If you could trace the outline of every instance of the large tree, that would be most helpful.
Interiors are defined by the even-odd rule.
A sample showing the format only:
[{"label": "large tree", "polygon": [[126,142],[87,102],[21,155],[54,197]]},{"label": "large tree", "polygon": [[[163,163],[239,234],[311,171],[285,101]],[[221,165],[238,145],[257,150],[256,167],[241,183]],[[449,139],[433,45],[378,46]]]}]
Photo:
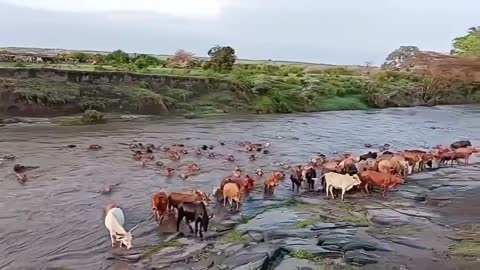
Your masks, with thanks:
[{"label": "large tree", "polygon": [[183,50],[178,50],[169,60],[170,65],[177,67],[188,67],[193,60],[194,54],[190,52]]},{"label": "large tree", "polygon": [[468,34],[464,36],[456,38],[453,41],[454,54],[462,56],[473,57],[480,57],[480,26],[476,27],[473,27],[468,30]]},{"label": "large tree", "polygon": [[208,51],[208,55],[210,56],[210,67],[218,71],[227,71],[232,70],[234,64],[237,58],[235,54],[235,50],[232,47],[228,46],[215,46]]}]

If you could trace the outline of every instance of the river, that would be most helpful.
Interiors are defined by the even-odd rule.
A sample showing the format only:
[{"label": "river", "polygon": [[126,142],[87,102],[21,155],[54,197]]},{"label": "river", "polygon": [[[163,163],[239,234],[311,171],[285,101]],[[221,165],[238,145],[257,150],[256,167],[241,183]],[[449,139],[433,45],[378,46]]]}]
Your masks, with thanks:
[{"label": "river", "polygon": [[[430,108],[425,107],[363,111],[349,111],[303,114],[221,117],[199,119],[163,118],[110,123],[105,125],[78,127],[65,127],[49,124],[17,124],[0,127],[0,154],[12,153],[17,156],[16,162],[0,164],[0,269],[34,269],[63,266],[72,269],[108,269],[113,262],[105,259],[111,255],[110,239],[103,223],[103,207],[110,202],[119,203],[124,209],[128,228],[151,215],[149,200],[152,192],[163,190],[168,192],[198,189],[209,192],[226,176],[230,174],[235,164],[247,172],[253,173],[254,169],[262,168],[267,172],[282,163],[303,163],[320,152],[329,156],[339,152],[363,153],[368,151],[363,144],[390,144],[392,150],[430,148],[438,144],[448,144],[456,140],[469,139],[475,144],[480,144],[480,106],[442,106]],[[131,159],[130,149],[123,145],[133,139],[154,144],[166,145],[183,142],[191,153],[175,164],[178,171],[176,176],[168,178],[157,173],[153,165],[142,168]],[[271,144],[269,154],[260,156],[256,161],[249,161],[247,154],[239,152],[237,144],[240,140]],[[157,243],[163,236],[158,231],[154,221],[141,224],[143,233],[133,239],[133,247]],[[20,185],[12,172],[13,163],[41,166],[32,172],[32,179],[24,185]],[[221,156],[215,159],[195,156],[193,149],[204,144],[215,145],[214,152],[225,155],[233,154],[237,160],[234,164]],[[182,180],[177,175],[193,161],[201,166],[201,174]],[[285,183],[274,196],[284,198],[290,196],[289,181]],[[107,196],[99,193],[107,184],[118,184],[113,193]],[[89,144],[100,144],[104,148],[99,151],[87,151]],[[67,149],[60,146],[75,144],[77,148]],[[162,159],[162,154],[156,153],[157,160]],[[225,146],[220,146],[219,141],[225,141]],[[243,207],[249,209],[248,201]],[[262,196],[260,191],[253,196]]]}]

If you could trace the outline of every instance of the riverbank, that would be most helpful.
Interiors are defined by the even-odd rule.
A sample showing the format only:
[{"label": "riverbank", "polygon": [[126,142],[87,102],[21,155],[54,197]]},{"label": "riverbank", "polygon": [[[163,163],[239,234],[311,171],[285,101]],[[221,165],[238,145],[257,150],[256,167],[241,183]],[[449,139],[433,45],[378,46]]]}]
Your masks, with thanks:
[{"label": "riverbank", "polygon": [[300,67],[264,68],[252,67],[243,64],[227,74],[207,72],[196,70],[178,72],[174,69],[168,69],[171,74],[163,74],[156,72],[133,73],[128,71],[67,69],[58,64],[54,67],[0,67],[0,113],[13,116],[60,116],[80,113],[87,109],[93,109],[106,112],[141,114],[180,114],[194,115],[254,112],[259,113],[276,113],[309,112],[336,110],[361,110],[373,108],[420,106],[425,105],[463,104],[480,103],[480,91],[466,87],[451,91],[436,92],[431,89],[425,90],[424,81],[412,75],[390,72],[383,72],[373,75],[358,74],[346,69],[336,68],[317,70],[305,70]]}]

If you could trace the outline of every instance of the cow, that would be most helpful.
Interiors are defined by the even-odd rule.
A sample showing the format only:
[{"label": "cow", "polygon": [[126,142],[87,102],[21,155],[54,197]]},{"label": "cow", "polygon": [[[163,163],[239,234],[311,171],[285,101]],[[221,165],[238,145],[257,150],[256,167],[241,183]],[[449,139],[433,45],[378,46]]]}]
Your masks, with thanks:
[{"label": "cow", "polygon": [[235,200],[236,204],[236,210],[240,209],[239,208],[241,197],[241,191],[239,187],[234,183],[226,183],[224,187],[223,188],[223,193],[224,207],[226,207],[227,199],[231,207],[233,207],[233,203]]},{"label": "cow", "polygon": [[[302,172],[302,179],[304,179],[307,181],[307,185],[309,190],[314,190],[315,178],[316,180],[317,175],[315,169],[311,166],[306,167],[308,168],[304,168],[304,169]],[[297,190],[298,192],[298,187]]]},{"label": "cow", "polygon": [[171,212],[176,207],[178,211],[178,205],[183,202],[202,202],[206,205],[208,205],[209,200],[210,200],[206,194],[198,190],[197,190],[192,193],[171,193],[168,197],[168,208]]},{"label": "cow", "polygon": [[345,159],[341,162],[340,162],[338,166],[341,172],[345,172],[345,168],[352,164],[355,164],[356,163],[355,159],[351,158],[353,157],[349,157]]},{"label": "cow", "polygon": [[301,166],[296,166],[296,167],[292,169],[292,173],[290,177],[290,179],[292,183],[292,191],[295,191],[295,185],[298,193],[299,191],[299,187],[301,186],[303,179],[302,175],[302,171]]},{"label": "cow", "polygon": [[321,179],[325,179],[326,186],[325,191],[326,189],[326,195],[327,199],[330,192],[332,199],[334,199],[333,188],[343,189],[342,190],[341,199],[343,202],[345,192],[351,189],[355,186],[361,185],[361,181],[357,175],[352,175],[354,176],[340,174],[338,173],[331,172],[323,175]]},{"label": "cow", "polygon": [[471,147],[472,145],[470,141],[468,140],[463,140],[461,141],[457,141],[451,144],[450,146],[452,149],[465,148],[470,146]]},{"label": "cow", "polygon": [[378,154],[375,152],[370,152],[370,150],[367,154],[361,155],[359,159],[360,161],[362,160],[366,160],[370,158],[376,159]]},{"label": "cow", "polygon": [[360,179],[365,185],[365,189],[368,194],[368,186],[376,186],[381,188],[383,197],[386,198],[386,191],[400,184],[404,184],[404,179],[398,176],[387,173],[378,172],[374,171],[364,171],[359,174]]},{"label": "cow", "polygon": [[275,189],[279,184],[279,181],[284,178],[284,174],[279,172],[271,172],[273,173],[269,176],[267,178],[264,183],[264,192],[267,193],[273,193]]},{"label": "cow", "polygon": [[356,164],[350,164],[345,167],[343,172],[341,173],[346,174],[348,174],[352,176],[355,174],[358,174],[359,171]]},{"label": "cow", "polygon": [[[176,231],[179,232],[180,230],[180,222],[184,219],[189,228],[191,233],[195,233],[196,237],[198,232],[201,238],[203,238],[202,229],[206,233],[208,229],[209,222],[213,217],[213,213],[209,216],[207,211],[206,206],[203,202],[182,202],[178,205],[178,209],[177,226]],[[195,232],[190,224],[191,222],[195,222]],[[200,223],[200,231],[198,226]]]},{"label": "cow", "polygon": [[453,151],[454,153],[454,155],[457,160],[459,159],[463,159],[465,160],[465,164],[467,164],[469,163],[469,159],[472,154],[478,152],[478,150],[472,147],[467,147],[465,148],[458,148]]},{"label": "cow", "polygon": [[168,197],[166,193],[162,192],[155,192],[152,196],[151,200],[151,204],[153,215],[155,218],[156,222],[160,224],[163,222],[164,216],[167,210],[168,206]]},{"label": "cow", "polygon": [[235,183],[238,187],[240,189],[244,188],[246,190],[244,191],[249,191],[253,189],[255,181],[254,180],[254,179],[247,175],[245,178],[235,178],[229,177],[224,179],[221,184],[220,186],[220,190],[223,190],[225,184],[228,183]]},{"label": "cow", "polygon": [[124,228],[125,219],[123,211],[118,207],[114,205],[108,205],[105,211],[106,213],[104,223],[106,227],[109,231],[112,244],[112,247],[115,247],[115,243],[120,240],[120,248],[122,245],[129,249],[132,247],[132,232],[137,228],[139,224],[136,225],[131,229],[127,232]]}]

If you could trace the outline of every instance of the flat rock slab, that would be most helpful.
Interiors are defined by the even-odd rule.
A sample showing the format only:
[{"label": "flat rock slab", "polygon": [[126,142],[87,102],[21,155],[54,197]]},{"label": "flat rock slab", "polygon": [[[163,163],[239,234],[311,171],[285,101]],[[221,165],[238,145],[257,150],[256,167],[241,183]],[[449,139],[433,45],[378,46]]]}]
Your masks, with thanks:
[{"label": "flat rock slab", "polygon": [[287,256],[286,256],[277,267],[274,268],[274,270],[318,270],[325,269],[320,265],[314,263],[314,262],[304,259],[300,259]]},{"label": "flat rock slab", "polygon": [[368,214],[371,218],[371,221],[378,224],[383,225],[400,226],[405,225],[409,223],[409,217],[407,216],[390,209],[378,209],[376,210],[368,210]]},{"label": "flat rock slab", "polygon": [[362,265],[371,264],[377,263],[379,261],[380,257],[376,255],[356,250],[354,251],[347,251],[344,256],[346,262],[354,263]]},{"label": "flat rock slab", "polygon": [[201,242],[193,243],[187,245],[172,247],[166,247],[162,249],[151,257],[152,265],[160,264],[161,265],[182,261],[194,255],[204,249],[207,245],[207,243]]},{"label": "flat rock slab", "polygon": [[294,211],[284,208],[280,208],[278,209],[274,209],[258,215],[247,223],[246,224],[242,224],[237,227],[237,230],[241,232],[250,231],[263,231],[276,230],[288,228],[295,224],[298,220],[298,213]]}]

